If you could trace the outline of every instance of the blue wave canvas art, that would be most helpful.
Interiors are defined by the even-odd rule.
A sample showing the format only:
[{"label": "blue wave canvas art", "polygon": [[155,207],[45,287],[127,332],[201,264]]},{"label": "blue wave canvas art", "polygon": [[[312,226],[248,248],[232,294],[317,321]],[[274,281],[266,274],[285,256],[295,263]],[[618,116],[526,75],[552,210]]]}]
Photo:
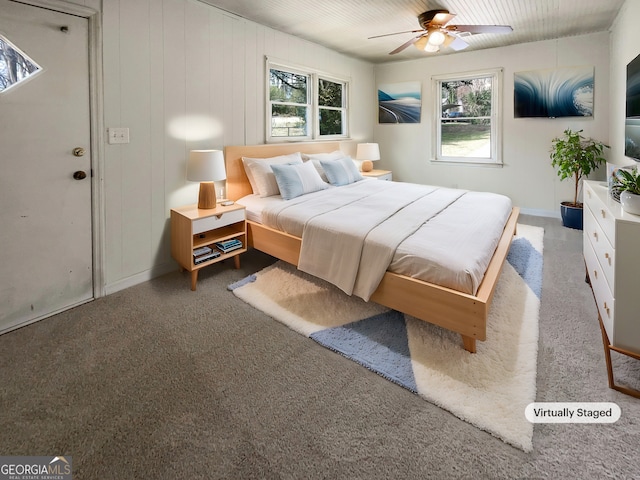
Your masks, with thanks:
[{"label": "blue wave canvas art", "polygon": [[593,116],[594,66],[583,66],[521,72],[515,72],[514,77],[514,114],[515,118],[530,117],[544,117],[548,118],[578,116]]},{"label": "blue wave canvas art", "polygon": [[421,107],[421,95],[420,82],[402,82],[404,83],[384,84],[379,85],[378,90],[379,114],[379,123],[420,123]]}]

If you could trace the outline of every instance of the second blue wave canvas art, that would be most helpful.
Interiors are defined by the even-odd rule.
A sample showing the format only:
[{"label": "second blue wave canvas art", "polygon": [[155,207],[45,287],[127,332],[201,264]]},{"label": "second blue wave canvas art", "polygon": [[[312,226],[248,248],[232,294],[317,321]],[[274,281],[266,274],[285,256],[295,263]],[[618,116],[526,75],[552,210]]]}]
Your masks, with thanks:
[{"label": "second blue wave canvas art", "polygon": [[594,66],[575,67],[519,72],[514,73],[514,118],[529,117],[544,117],[593,116]]},{"label": "second blue wave canvas art", "polygon": [[379,123],[420,123],[421,105],[421,89],[420,82],[402,82],[404,83],[384,84],[379,84],[378,89],[379,115]]}]

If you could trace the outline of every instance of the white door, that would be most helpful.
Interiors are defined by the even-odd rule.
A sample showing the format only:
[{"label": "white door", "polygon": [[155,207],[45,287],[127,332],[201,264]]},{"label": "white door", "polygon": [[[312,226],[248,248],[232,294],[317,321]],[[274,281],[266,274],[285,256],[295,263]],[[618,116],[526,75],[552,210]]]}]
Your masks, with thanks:
[{"label": "white door", "polygon": [[[87,19],[4,0],[0,0],[0,38],[5,40],[4,55],[0,52],[0,79],[5,85],[16,79],[25,58],[41,67],[41,71],[0,91],[0,334],[93,299],[91,175],[88,31]],[[75,179],[74,172],[84,172],[87,178]],[[12,57],[17,51],[22,57]]]}]

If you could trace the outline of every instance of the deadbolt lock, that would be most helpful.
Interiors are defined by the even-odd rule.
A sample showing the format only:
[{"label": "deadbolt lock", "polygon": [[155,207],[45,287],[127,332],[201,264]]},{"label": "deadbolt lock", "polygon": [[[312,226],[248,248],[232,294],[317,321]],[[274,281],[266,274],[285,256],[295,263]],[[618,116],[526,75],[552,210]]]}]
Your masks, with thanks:
[{"label": "deadbolt lock", "polygon": [[84,155],[85,153],[85,149],[81,147],[77,147],[73,149],[73,155],[77,157],[80,157]]}]

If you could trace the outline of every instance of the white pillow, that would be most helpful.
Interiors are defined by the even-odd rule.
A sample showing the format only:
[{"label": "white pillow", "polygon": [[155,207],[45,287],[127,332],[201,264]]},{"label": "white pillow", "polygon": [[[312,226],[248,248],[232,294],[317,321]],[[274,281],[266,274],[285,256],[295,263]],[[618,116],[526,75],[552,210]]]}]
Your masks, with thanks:
[{"label": "white pillow", "polygon": [[308,162],[300,164],[275,164],[271,166],[281,195],[284,200],[288,200],[306,194],[329,188],[328,184],[324,182],[312,164]]},{"label": "white pillow", "polygon": [[311,161],[323,180],[328,183],[328,179],[320,163],[321,160],[336,160],[345,157],[345,155],[342,151],[338,150],[337,151],[326,153],[302,154],[303,161]]},{"label": "white pillow", "polygon": [[[258,185],[251,170],[250,166],[259,163],[269,164],[276,163],[293,163],[291,162],[302,163],[301,153],[297,152],[296,153],[267,158],[258,158],[242,157],[242,161],[244,166],[245,172],[251,185],[253,193],[263,196],[270,196],[268,195],[261,195]],[[258,174],[259,176],[265,169],[261,169]],[[272,174],[269,168],[268,173]],[[262,183],[264,183],[263,179]]]},{"label": "white pillow", "polygon": [[325,172],[330,183],[335,186],[340,186],[350,184],[362,180],[363,178],[358,170],[351,157],[347,156],[337,160],[320,160],[320,164]]},{"label": "white pillow", "polygon": [[345,157],[345,153],[340,150],[337,150],[332,152],[326,153],[315,153],[307,154],[303,153],[301,154],[303,161],[307,161],[312,159],[323,160],[333,160]]}]

